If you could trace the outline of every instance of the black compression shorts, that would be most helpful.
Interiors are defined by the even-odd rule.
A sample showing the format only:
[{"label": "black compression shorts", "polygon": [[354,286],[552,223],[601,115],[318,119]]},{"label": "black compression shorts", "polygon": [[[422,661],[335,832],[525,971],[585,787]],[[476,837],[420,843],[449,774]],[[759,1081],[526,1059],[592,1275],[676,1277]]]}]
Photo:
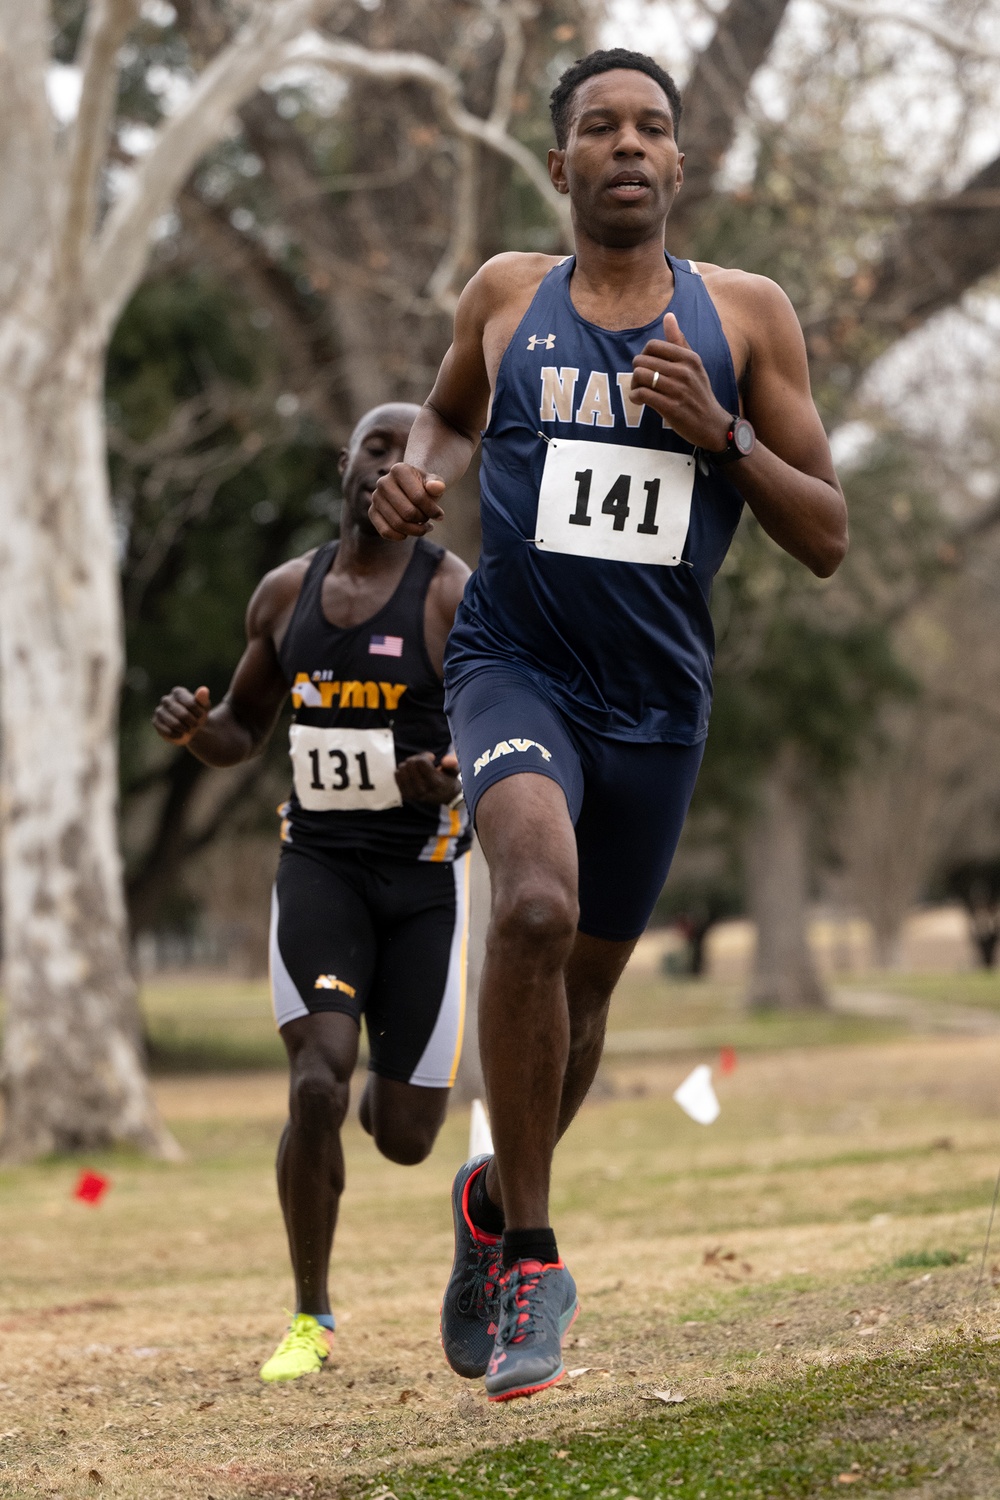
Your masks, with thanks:
[{"label": "black compression shorts", "polygon": [[467,854],[448,864],[394,860],[359,850],[315,850],[287,844],[282,850],[272,901],[270,960],[273,1005],[278,1028],[297,1018],[326,1010],[349,1014],[359,1026],[363,1014],[368,1032],[371,1071],[390,1079],[426,1087],[451,1087],[458,1064],[464,1019],[467,934]]}]

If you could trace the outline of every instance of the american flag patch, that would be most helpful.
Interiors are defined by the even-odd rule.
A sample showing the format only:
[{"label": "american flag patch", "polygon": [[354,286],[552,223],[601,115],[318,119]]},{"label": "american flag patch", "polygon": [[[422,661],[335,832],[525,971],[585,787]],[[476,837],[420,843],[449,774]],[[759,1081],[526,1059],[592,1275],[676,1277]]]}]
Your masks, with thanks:
[{"label": "american flag patch", "polygon": [[370,636],[369,655],[396,657],[401,657],[405,640],[401,637],[390,635],[378,635],[374,634]]}]

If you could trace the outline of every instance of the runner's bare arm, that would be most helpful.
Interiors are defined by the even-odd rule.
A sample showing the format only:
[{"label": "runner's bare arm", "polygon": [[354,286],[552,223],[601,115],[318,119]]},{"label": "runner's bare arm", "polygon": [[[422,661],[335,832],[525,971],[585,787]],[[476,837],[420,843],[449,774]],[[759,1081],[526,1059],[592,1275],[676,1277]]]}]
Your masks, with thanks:
[{"label": "runner's bare arm", "polygon": [[465,472],[476,449],[489,406],[490,384],[483,343],[486,323],[502,291],[504,278],[496,262],[489,262],[470,280],[459,299],[452,345],[445,356],[432,391],[411,429],[404,462],[397,464],[377,483],[369,515],[382,537],[394,540],[425,534],[443,513],[438,502],[445,489]]},{"label": "runner's bare arm", "polygon": [[258,755],[268,739],[288,691],[273,640],[274,623],[294,605],[303,572],[299,559],[267,575],[252,596],[246,615],[247,644],[223,701],[212,708],[208,688],[202,687],[195,692],[177,686],[161,699],[152,720],[162,738],[178,746],[186,746],[196,757],[211,767],[228,767]]},{"label": "runner's bare arm", "polygon": [[[470,570],[460,558],[450,552],[445,554],[428,591],[425,614],[425,637],[428,654],[436,671],[442,676],[444,649]],[[441,805],[454,801],[458,788],[458,762],[454,754],[445,755],[438,764],[431,753],[410,756],[397,767],[396,777],[402,796],[407,800]]]},{"label": "runner's bare arm", "polygon": [[[848,546],[847,511],[823,427],[812,399],[804,339],[791,303],[777,284],[758,276],[741,276],[739,285],[748,356],[743,384],[745,414],[754,427],[758,440],[752,454],[725,469],[770,538],[821,577],[830,576],[841,563]],[[652,406],[689,442],[716,452],[725,447],[729,416],[714,397],[700,358],[689,347],[670,315],[664,321],[665,341],[651,341],[634,362],[633,399]],[[655,392],[650,383],[658,370],[660,375]]]}]

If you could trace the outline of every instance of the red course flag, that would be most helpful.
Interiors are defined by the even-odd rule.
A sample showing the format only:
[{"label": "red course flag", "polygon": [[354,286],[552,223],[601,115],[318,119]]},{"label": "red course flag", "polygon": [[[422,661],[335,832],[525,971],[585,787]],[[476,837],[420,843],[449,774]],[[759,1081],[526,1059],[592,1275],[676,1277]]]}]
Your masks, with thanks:
[{"label": "red course flag", "polygon": [[84,1169],[80,1174],[73,1191],[73,1196],[82,1202],[95,1206],[100,1202],[105,1193],[111,1185],[110,1179],[100,1174]]},{"label": "red course flag", "polygon": [[721,1047],[719,1062],[719,1070],[722,1075],[728,1075],[735,1071],[737,1064],[737,1059],[735,1051],[732,1047],[728,1046]]}]

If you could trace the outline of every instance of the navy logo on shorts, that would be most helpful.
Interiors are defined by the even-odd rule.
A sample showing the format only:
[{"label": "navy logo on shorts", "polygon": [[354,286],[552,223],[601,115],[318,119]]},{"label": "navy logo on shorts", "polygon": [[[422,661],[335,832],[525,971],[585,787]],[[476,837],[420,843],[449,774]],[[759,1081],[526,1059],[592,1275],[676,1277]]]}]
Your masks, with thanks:
[{"label": "navy logo on shorts", "polygon": [[551,752],[533,739],[513,738],[503,740],[497,743],[492,750],[487,751],[477,758],[474,764],[474,775],[478,775],[485,766],[503,756],[516,752],[523,753],[533,748],[539,751],[544,761],[548,762],[551,758]]}]

